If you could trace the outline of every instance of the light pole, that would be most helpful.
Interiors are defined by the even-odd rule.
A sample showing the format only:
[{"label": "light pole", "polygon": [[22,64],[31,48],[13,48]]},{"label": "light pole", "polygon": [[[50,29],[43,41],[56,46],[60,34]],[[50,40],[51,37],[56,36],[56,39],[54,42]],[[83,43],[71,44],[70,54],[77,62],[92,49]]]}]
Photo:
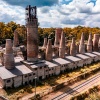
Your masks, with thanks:
[{"label": "light pole", "polygon": [[37,77],[35,77],[35,100],[36,98],[36,81]]}]

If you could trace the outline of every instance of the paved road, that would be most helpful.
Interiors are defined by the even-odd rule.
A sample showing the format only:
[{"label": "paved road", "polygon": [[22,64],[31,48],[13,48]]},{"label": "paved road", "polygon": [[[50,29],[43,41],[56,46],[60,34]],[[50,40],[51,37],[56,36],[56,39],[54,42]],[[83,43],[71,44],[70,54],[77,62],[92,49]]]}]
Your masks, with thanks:
[{"label": "paved road", "polygon": [[82,83],[71,89],[67,91],[64,92],[66,93],[61,93],[63,94],[56,96],[58,97],[54,97],[54,98],[50,100],[70,100],[70,99],[72,96],[84,91],[96,85],[100,84],[100,73],[98,74],[90,79],[89,79]]}]

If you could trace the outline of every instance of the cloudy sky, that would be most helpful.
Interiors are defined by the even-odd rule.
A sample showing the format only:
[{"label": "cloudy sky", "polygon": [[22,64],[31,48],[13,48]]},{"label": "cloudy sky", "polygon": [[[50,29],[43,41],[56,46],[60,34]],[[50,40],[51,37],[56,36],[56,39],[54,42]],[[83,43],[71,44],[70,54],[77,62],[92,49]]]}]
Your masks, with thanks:
[{"label": "cloudy sky", "polygon": [[38,20],[40,24],[40,27],[74,27],[79,25],[84,26],[96,27],[100,27],[100,0],[0,0],[0,21],[7,23],[7,22],[11,21],[15,21],[17,23],[21,24],[25,24],[25,7],[30,4],[30,5],[35,6],[37,6],[38,13],[37,11],[38,16]]}]

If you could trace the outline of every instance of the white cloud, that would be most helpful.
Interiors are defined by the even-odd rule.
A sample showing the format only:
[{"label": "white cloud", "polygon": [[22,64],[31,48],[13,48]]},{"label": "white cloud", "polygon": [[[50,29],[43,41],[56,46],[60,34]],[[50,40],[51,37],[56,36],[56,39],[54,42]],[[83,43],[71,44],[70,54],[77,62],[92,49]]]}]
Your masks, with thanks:
[{"label": "white cloud", "polygon": [[19,6],[12,6],[1,0],[0,1],[0,21],[7,22],[11,21],[15,21],[15,22],[20,24],[24,24],[25,20],[24,22],[25,18],[25,13],[23,8]]},{"label": "white cloud", "polygon": [[[73,27],[79,25],[94,27],[100,26],[100,0],[97,0],[95,4],[95,7],[93,3],[94,2],[89,2],[92,0],[74,0],[68,4],[62,4],[60,3],[64,1],[63,0],[59,0],[60,4],[59,5],[55,5],[50,7],[46,6],[40,7],[38,9],[37,15],[38,13],[38,19],[41,27],[68,27],[66,26],[71,27]],[[23,9],[26,9],[19,6],[12,6],[6,3],[2,0],[0,0],[0,21],[4,21],[7,22],[12,20],[18,23],[23,24],[25,23],[25,10]]]}]

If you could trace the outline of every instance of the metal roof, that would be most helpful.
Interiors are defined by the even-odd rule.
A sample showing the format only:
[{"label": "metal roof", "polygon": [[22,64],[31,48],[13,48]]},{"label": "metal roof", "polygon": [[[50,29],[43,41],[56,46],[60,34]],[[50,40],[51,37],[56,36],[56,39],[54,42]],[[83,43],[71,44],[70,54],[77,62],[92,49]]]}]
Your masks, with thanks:
[{"label": "metal roof", "polygon": [[11,72],[4,67],[0,67],[0,77],[3,79],[7,79],[17,76],[11,73]]},{"label": "metal roof", "polygon": [[46,64],[49,66],[47,67],[52,67],[59,66],[57,64],[47,61],[45,61],[45,65]]},{"label": "metal roof", "polygon": [[[0,67],[0,76],[2,79],[8,79],[8,78],[12,78],[13,77],[19,76],[24,74],[32,73],[32,71],[20,62],[20,60],[23,60],[20,57],[15,58],[15,68],[14,69],[9,70],[5,68],[4,66]],[[19,58],[19,59],[18,59]]]},{"label": "metal roof", "polygon": [[59,58],[55,58],[54,60],[53,58],[53,62],[57,63],[55,64],[61,65],[71,63],[71,62],[66,60],[66,59]]},{"label": "metal roof", "polygon": [[91,57],[96,57],[96,55],[92,53],[85,53],[84,55]]},{"label": "metal roof", "polygon": [[33,64],[35,65],[30,65],[31,68],[35,68],[47,66],[44,62],[43,63]]},{"label": "metal roof", "polygon": [[86,59],[91,58],[83,54],[78,54],[75,56],[81,59]]},{"label": "metal roof", "polygon": [[100,55],[100,53],[98,52],[92,52],[93,54]]},{"label": "metal roof", "polygon": [[46,61],[42,62],[44,63],[40,63],[32,65],[31,64],[31,68],[35,68],[47,66],[50,67],[54,67],[58,65],[52,62]]},{"label": "metal roof", "polygon": [[81,59],[77,57],[71,56],[66,56],[66,59],[72,61],[80,61]]}]

